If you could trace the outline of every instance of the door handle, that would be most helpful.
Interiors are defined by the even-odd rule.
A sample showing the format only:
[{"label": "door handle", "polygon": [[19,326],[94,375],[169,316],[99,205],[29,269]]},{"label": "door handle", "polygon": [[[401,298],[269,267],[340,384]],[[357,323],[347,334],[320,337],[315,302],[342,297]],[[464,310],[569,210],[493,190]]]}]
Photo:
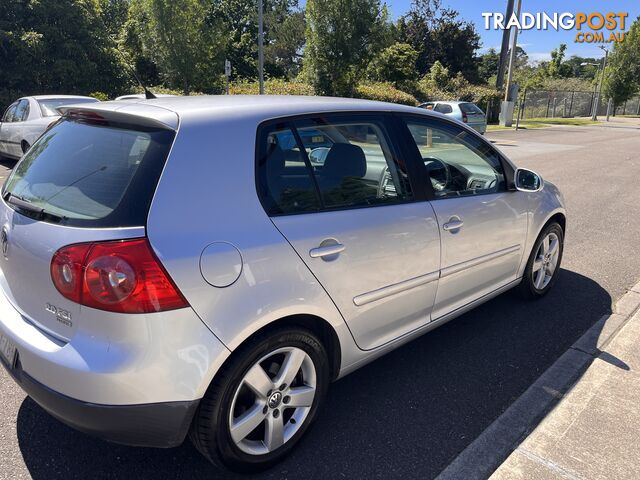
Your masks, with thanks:
[{"label": "door handle", "polygon": [[332,244],[321,246],[314,248],[309,251],[309,255],[313,258],[319,258],[338,254],[345,250],[345,245],[338,243],[332,243]]},{"label": "door handle", "polygon": [[451,231],[460,229],[464,224],[464,222],[457,217],[454,217],[450,218],[448,223],[443,224],[443,229],[446,231]]}]

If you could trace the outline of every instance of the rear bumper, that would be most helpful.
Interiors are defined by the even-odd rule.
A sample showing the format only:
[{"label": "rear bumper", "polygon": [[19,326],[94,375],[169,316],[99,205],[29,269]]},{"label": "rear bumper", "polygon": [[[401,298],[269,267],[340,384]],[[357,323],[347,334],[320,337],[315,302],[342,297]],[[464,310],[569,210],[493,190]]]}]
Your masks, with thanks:
[{"label": "rear bumper", "polygon": [[478,133],[483,134],[486,132],[486,124],[484,123],[480,124],[468,124],[469,126],[470,127],[477,131]]},{"label": "rear bumper", "polygon": [[199,401],[185,401],[132,405],[104,405],[85,402],[73,399],[55,391],[40,383],[24,372],[19,361],[13,368],[0,360],[9,374],[29,396],[45,410],[60,421],[79,431],[99,437],[105,440],[126,445],[165,448],[177,446],[183,443]]}]

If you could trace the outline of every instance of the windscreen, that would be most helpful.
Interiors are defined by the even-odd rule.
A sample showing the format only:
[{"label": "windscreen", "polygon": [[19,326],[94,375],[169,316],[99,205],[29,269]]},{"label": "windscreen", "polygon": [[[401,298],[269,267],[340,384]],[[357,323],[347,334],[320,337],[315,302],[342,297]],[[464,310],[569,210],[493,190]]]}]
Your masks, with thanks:
[{"label": "windscreen", "polygon": [[41,220],[76,226],[104,227],[144,226],[154,190],[167,157],[174,135],[174,131],[145,129],[129,126],[105,123],[93,123],[65,118],[42,135],[18,164],[7,182],[2,196],[11,207],[28,216],[34,216]]},{"label": "windscreen", "polygon": [[482,110],[479,107],[472,103],[461,103],[459,106],[462,112],[466,113],[467,114],[483,114]]},{"label": "windscreen", "polygon": [[39,105],[43,116],[46,117],[53,116],[57,116],[61,113],[56,109],[59,107],[70,105],[86,103],[95,103],[99,101],[97,99],[85,98],[59,98],[55,99],[42,99],[37,101]]}]

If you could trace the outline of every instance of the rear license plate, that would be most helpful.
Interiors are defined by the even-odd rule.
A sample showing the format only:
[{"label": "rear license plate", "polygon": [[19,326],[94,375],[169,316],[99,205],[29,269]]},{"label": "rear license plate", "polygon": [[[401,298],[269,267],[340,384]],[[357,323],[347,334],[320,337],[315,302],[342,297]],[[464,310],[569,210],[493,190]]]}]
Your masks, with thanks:
[{"label": "rear license plate", "polygon": [[17,349],[15,344],[2,334],[0,334],[0,356],[4,362],[8,364],[10,368],[14,368],[17,356]]}]

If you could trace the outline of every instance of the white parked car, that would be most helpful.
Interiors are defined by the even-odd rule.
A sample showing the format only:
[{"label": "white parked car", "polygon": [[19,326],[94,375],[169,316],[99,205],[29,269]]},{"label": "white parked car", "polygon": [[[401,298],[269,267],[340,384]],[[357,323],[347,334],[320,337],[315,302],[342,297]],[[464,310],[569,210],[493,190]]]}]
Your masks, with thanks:
[{"label": "white parked car", "polygon": [[[142,100],[146,99],[146,97],[144,93],[140,94],[129,94],[120,96],[115,98],[116,101],[129,100]],[[175,95],[165,94],[155,94],[153,95],[157,98],[170,97],[175,97]]]},{"label": "white parked car", "polygon": [[21,98],[10,105],[5,111],[0,124],[0,155],[17,159],[21,157],[49,126],[61,117],[58,108],[66,105],[97,102],[96,98],[81,96],[59,95],[41,95]]}]

